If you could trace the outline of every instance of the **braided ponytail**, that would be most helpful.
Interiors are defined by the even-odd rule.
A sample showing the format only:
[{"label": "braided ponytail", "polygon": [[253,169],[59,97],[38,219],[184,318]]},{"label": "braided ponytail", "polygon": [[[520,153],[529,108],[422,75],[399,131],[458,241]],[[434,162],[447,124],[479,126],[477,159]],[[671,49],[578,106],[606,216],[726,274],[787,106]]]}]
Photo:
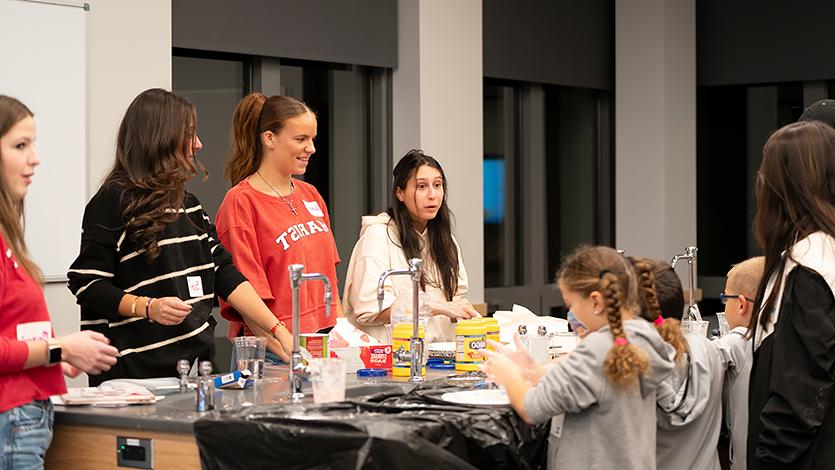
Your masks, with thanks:
[{"label": "braided ponytail", "polygon": [[637,275],[639,290],[642,294],[641,316],[655,325],[661,337],[668,343],[673,346],[676,352],[675,357],[676,361],[680,360],[688,350],[687,344],[682,332],[680,320],[672,318],[663,318],[656,288],[655,264],[650,260],[639,258],[630,258]]},{"label": "braided ponytail", "polygon": [[599,287],[604,300],[605,312],[613,337],[614,343],[607,355],[603,365],[604,374],[613,384],[625,388],[637,383],[639,376],[647,373],[649,369],[649,361],[645,352],[636,346],[628,342],[623,328],[621,312],[624,296],[623,288],[617,276],[610,272],[604,272],[600,278]]}]

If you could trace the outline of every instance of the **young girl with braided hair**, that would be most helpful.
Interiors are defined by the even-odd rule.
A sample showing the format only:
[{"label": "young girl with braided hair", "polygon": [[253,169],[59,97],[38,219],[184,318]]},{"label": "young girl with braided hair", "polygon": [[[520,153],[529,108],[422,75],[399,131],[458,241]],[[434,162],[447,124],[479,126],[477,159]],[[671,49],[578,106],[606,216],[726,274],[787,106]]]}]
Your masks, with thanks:
[{"label": "young girl with braided hair", "polygon": [[[628,258],[635,270],[638,281],[641,308],[640,316],[654,324],[660,335],[677,351],[673,372],[661,385],[658,392],[656,461],[658,468],[716,469],[721,468],[715,447],[722,427],[722,391],[724,375],[723,361],[719,351],[706,337],[690,333],[682,333],[680,317],[682,311],[683,297],[678,277],[668,263],[642,258]],[[662,305],[661,299],[665,300],[674,306]],[[662,316],[662,311],[667,313],[668,317]]]},{"label": "young girl with braided hair", "polygon": [[547,468],[571,469],[608,468],[635,469],[655,469],[656,390],[672,371],[675,352],[661,337],[651,324],[639,318],[638,298],[635,274],[627,260],[613,249],[599,246],[581,248],[565,260],[557,275],[558,285],[566,305],[590,332],[569,356],[549,368],[535,384],[525,381],[530,377],[509,352],[489,353],[484,369],[490,379],[506,388],[512,407],[529,423],[551,422]]}]

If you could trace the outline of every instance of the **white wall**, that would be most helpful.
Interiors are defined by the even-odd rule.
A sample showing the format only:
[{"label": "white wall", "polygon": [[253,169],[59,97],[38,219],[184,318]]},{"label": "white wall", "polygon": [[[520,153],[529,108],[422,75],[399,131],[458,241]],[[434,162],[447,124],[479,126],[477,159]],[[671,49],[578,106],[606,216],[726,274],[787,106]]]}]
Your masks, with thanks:
[{"label": "white wall", "polygon": [[[90,5],[87,22],[88,117],[87,130],[89,198],[95,193],[112,162],[117,128],[128,105],[139,92],[152,87],[171,89],[171,0],[144,0],[140,2],[128,0],[86,0]],[[45,285],[45,296],[57,336],[79,331],[80,312],[74,298],[63,282]],[[86,385],[86,378],[82,377],[68,382],[72,386]],[[49,156],[44,156],[43,164],[49,164]]]},{"label": "white wall", "polygon": [[672,2],[665,0],[623,0],[615,3],[616,13],[616,94],[615,148],[616,152],[616,246],[629,254],[665,259],[681,252],[685,246],[696,245],[696,97],[695,0]]},{"label": "white wall", "polygon": [[461,247],[469,278],[470,292],[468,296],[472,302],[482,302],[484,298],[482,153],[483,147],[482,0],[398,0],[398,66],[393,75],[393,160],[395,164],[409,149],[420,148],[441,162],[449,182],[449,204],[456,217],[455,234]]}]

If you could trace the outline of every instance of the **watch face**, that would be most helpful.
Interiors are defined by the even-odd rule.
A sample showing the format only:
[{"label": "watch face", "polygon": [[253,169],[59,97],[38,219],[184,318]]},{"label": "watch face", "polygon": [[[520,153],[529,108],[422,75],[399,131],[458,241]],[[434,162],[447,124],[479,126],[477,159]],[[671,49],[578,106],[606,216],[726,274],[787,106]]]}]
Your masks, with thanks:
[{"label": "watch face", "polygon": [[49,364],[57,364],[61,362],[62,354],[62,350],[60,346],[53,346],[55,347],[50,347],[49,352]]}]

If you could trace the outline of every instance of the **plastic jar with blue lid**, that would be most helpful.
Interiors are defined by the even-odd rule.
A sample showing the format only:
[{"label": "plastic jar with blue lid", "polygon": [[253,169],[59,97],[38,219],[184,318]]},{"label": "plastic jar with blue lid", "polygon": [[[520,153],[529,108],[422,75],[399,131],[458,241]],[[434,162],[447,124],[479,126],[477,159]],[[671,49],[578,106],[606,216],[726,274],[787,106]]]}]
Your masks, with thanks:
[{"label": "plastic jar with blue lid", "polygon": [[375,369],[367,368],[365,369],[358,369],[356,373],[358,381],[365,383],[378,383],[383,382],[387,379],[388,371],[385,369]]}]

